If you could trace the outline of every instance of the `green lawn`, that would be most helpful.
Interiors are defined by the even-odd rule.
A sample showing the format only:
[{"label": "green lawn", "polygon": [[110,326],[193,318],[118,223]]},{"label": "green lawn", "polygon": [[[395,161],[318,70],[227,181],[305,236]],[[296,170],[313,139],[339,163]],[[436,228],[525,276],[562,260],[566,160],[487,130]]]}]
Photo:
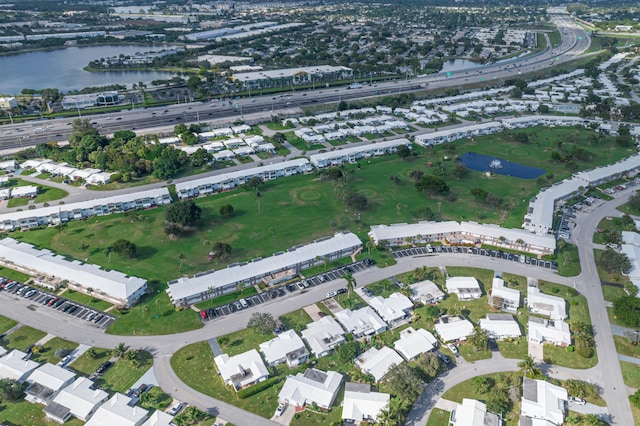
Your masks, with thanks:
[{"label": "green lawn", "polygon": [[434,408],[431,412],[426,425],[429,426],[446,426],[449,424],[450,412],[438,408]]},{"label": "green lawn", "polygon": [[32,356],[32,360],[42,363],[47,362],[54,364],[57,364],[61,358],[56,357],[55,354],[56,351],[61,348],[66,348],[71,351],[78,347],[78,344],[74,342],[68,341],[58,337],[54,337],[43,345],[43,349],[36,355]]},{"label": "green lawn", "polygon": [[624,382],[626,385],[637,389],[640,388],[640,365],[624,361],[621,361],[620,364],[623,376]]},{"label": "green lawn", "polygon": [[46,336],[46,333],[28,326],[23,326],[10,334],[10,335],[4,337],[5,346],[9,349],[17,349],[23,351],[28,347],[33,344],[34,344],[45,336]]},{"label": "green lawn", "polygon": [[218,337],[218,342],[223,352],[231,356],[233,356],[247,351],[251,349],[258,349],[258,345],[274,338],[275,337],[272,333],[266,334],[262,334],[253,328],[246,328],[226,335]]},{"label": "green lawn", "polygon": [[17,321],[15,321],[9,318],[0,315],[0,333],[3,333],[14,327],[14,326],[18,324]]},{"label": "green lawn", "polygon": [[64,298],[75,301],[84,305],[100,311],[104,311],[114,306],[110,303],[96,298],[87,294],[73,290],[67,289],[63,294]]},{"label": "green lawn", "polygon": [[[24,400],[14,403],[8,403],[3,401],[0,407],[0,423],[8,425],[50,426],[51,426],[52,422],[50,419],[46,418],[42,405],[30,403]],[[65,426],[79,426],[85,423],[77,419],[73,419],[65,422]]]},{"label": "green lawn", "polygon": [[292,329],[299,333],[306,328],[306,325],[312,322],[311,317],[302,309],[298,310],[285,315],[280,316],[280,320],[284,326],[288,329]]},{"label": "green lawn", "polygon": [[617,353],[637,358],[640,358],[640,347],[636,345],[631,344],[625,337],[616,335],[614,337],[614,341],[616,348]]},{"label": "green lawn", "polygon": [[6,278],[19,282],[23,283],[30,279],[30,276],[21,272],[10,269],[3,266],[0,266],[0,276]]},{"label": "green lawn", "polygon": [[497,342],[500,351],[503,357],[507,358],[524,359],[528,354],[528,344],[526,338],[522,337],[517,339],[512,339],[500,341]]},{"label": "green lawn", "polygon": [[113,366],[108,370],[100,378],[96,380],[97,386],[103,389],[107,389],[114,392],[124,393],[153,365],[153,359],[151,354],[145,351],[140,351],[138,355],[139,364],[136,365],[129,361],[123,358],[117,360]]},{"label": "green lawn", "polygon": [[183,347],[172,356],[171,363],[173,369],[183,382],[194,389],[205,394],[224,401],[238,407],[255,413],[266,418],[271,418],[278,404],[277,396],[284,383],[283,381],[246,399],[239,399],[233,390],[224,385],[216,370],[211,350],[207,342],[200,342]]},{"label": "green lawn", "polygon": [[72,362],[69,367],[81,374],[88,376],[95,372],[99,365],[107,361],[111,358],[112,353],[112,349],[98,348],[93,348],[96,353],[95,358],[90,356],[88,352],[83,353],[83,354]]}]

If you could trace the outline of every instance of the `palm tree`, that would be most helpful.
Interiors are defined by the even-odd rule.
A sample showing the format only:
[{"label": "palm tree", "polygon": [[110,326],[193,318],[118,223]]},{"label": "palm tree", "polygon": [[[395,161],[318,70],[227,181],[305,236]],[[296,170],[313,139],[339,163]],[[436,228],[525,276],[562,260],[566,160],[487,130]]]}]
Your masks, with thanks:
[{"label": "palm tree", "polygon": [[128,351],[129,347],[124,344],[126,343],[121,342],[115,347],[113,352],[117,357],[121,357],[122,356]]},{"label": "palm tree", "polygon": [[517,364],[520,369],[519,373],[524,376],[533,379],[535,379],[543,377],[543,373],[540,369],[536,367],[533,357],[527,355],[524,360]]},{"label": "palm tree", "polygon": [[178,259],[180,260],[179,271],[180,273],[183,264],[184,258],[185,260],[185,256],[181,251],[178,255]]},{"label": "palm tree", "polygon": [[346,272],[348,273],[345,273],[344,278],[347,282],[348,298],[350,298],[350,294],[353,289],[354,289],[356,285],[356,281],[355,279],[350,272]]}]

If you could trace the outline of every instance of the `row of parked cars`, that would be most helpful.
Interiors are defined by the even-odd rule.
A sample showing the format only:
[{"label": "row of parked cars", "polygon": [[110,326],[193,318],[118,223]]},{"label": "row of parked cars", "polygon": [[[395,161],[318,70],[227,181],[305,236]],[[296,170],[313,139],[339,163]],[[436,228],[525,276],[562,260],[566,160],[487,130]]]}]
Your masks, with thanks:
[{"label": "row of parked cars", "polygon": [[372,259],[363,259],[363,260],[347,265],[339,267],[323,273],[298,281],[275,287],[261,293],[242,298],[238,300],[216,307],[205,309],[200,311],[200,316],[202,320],[209,320],[234,313],[266,302],[272,299],[285,296],[289,293],[305,290],[323,283],[343,277],[347,273],[354,273],[366,269],[376,264]]}]

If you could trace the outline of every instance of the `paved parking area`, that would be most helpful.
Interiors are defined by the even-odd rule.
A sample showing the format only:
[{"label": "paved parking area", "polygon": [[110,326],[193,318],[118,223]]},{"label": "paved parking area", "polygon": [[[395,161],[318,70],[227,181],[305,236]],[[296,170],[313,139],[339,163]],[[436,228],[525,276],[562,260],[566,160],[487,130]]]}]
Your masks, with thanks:
[{"label": "paved parking area", "polygon": [[354,273],[362,271],[375,265],[375,262],[369,259],[365,259],[360,261],[336,268],[313,276],[307,277],[298,281],[270,288],[260,293],[245,297],[242,299],[216,307],[209,308],[200,312],[202,321],[214,320],[220,317],[227,316],[239,311],[249,309],[266,303],[273,300],[288,296],[289,294],[305,290],[309,288],[322,285],[324,283],[342,278],[347,273]]}]

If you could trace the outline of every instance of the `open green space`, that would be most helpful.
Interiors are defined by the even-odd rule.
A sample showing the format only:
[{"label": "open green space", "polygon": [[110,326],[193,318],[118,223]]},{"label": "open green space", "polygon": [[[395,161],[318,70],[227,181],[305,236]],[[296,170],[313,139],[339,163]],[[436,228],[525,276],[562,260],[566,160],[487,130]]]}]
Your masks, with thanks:
[{"label": "open green space", "polygon": [[46,333],[28,326],[23,326],[3,338],[3,341],[7,349],[17,349],[21,351],[25,351],[27,347],[35,343],[44,337]]},{"label": "open green space", "polygon": [[497,342],[499,350],[503,357],[508,358],[521,359],[525,359],[528,354],[528,344],[524,336],[516,339],[508,339],[502,340]]},{"label": "open green space", "polygon": [[230,356],[233,356],[247,351],[253,349],[258,349],[259,344],[275,338],[274,334],[262,334],[254,328],[246,328],[223,336],[221,336],[217,339],[222,351]]},{"label": "open green space", "polygon": [[640,388],[640,365],[624,361],[621,361],[620,364],[622,372],[624,383],[628,386],[638,389]]},{"label": "open green space", "polygon": [[171,366],[181,380],[194,389],[205,394],[224,401],[238,407],[255,413],[266,418],[271,418],[278,404],[277,396],[284,383],[284,380],[263,391],[244,399],[239,399],[233,390],[225,385],[215,369],[214,357],[207,342],[200,342],[183,347],[174,354],[171,359]]},{"label": "open green space", "polygon": [[[43,406],[39,404],[35,404],[23,400],[13,403],[3,401],[0,405],[0,424],[13,425],[46,426],[51,426],[52,421],[47,418],[43,410]],[[64,423],[68,426],[78,426],[86,424],[82,421],[74,418]]]},{"label": "open green space", "polygon": [[299,333],[307,327],[305,326],[313,321],[307,312],[302,309],[300,309],[278,317],[287,330],[292,329]]},{"label": "open green space", "polygon": [[40,349],[38,353],[33,355],[31,359],[37,362],[42,363],[47,362],[53,364],[57,364],[61,358],[55,356],[55,353],[58,349],[65,348],[71,351],[78,347],[78,344],[58,337],[54,337],[42,345],[42,349]]},{"label": "open green space", "polygon": [[628,340],[622,336],[614,335],[614,341],[616,348],[617,353],[624,355],[630,356],[631,357],[640,358],[640,348],[638,345],[634,345]]},{"label": "open green space", "polygon": [[81,374],[88,376],[95,372],[99,365],[109,360],[112,354],[112,350],[103,348],[92,348],[96,355],[91,356],[91,350],[85,352],[68,366]]},{"label": "open green space", "polygon": [[117,360],[112,367],[105,372],[100,378],[96,379],[96,383],[98,387],[115,392],[125,393],[153,364],[153,359],[150,353],[143,351],[139,351],[137,357],[137,361],[135,362],[128,360],[124,356]]},{"label": "open green space", "polygon": [[15,321],[9,318],[0,315],[0,333],[3,333],[7,331],[17,325],[17,321]]},{"label": "open green space", "polygon": [[96,298],[87,294],[73,290],[67,289],[63,294],[64,298],[75,301],[84,305],[100,311],[104,311],[114,306],[110,303]]},{"label": "open green space", "polygon": [[23,283],[29,280],[30,276],[24,273],[2,266],[0,266],[0,277],[7,278],[18,282]]},{"label": "open green space", "polygon": [[431,412],[426,425],[429,426],[441,426],[449,424],[450,412],[448,411],[437,408],[434,408]]}]

